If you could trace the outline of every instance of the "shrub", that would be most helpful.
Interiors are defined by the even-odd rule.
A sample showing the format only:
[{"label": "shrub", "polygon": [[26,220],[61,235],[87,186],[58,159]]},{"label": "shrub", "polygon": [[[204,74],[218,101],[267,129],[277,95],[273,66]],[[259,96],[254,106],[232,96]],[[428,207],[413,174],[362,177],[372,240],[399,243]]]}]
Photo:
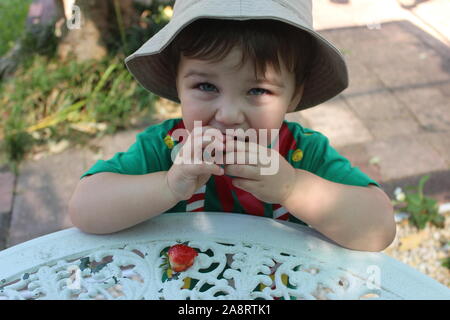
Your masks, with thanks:
[{"label": "shrub", "polygon": [[[130,127],[135,119],[147,117],[151,117],[156,97],[141,87],[127,70],[123,62],[123,56],[109,57],[100,61],[92,61],[84,63],[76,63],[75,61],[61,62],[41,56],[36,56],[18,70],[14,78],[2,84],[0,95],[0,129],[1,151],[5,153],[7,162],[20,162],[35,143],[44,143],[48,140],[57,140],[66,139],[74,141],[80,134],[80,124],[90,124],[94,130],[82,130],[81,134],[87,135],[110,133]],[[103,127],[97,126],[102,123]]]}]

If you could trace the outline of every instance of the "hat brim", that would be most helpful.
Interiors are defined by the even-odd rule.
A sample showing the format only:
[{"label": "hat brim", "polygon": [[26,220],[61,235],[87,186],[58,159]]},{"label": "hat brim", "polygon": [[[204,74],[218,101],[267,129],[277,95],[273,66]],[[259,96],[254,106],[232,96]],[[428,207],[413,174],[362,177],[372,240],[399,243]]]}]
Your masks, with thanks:
[{"label": "hat brim", "polygon": [[[144,44],[135,52],[125,59],[125,63],[128,69],[139,83],[146,89],[155,94],[180,104],[176,88],[176,80],[168,73],[169,68],[160,57],[160,53],[166,48],[181,30],[196,20],[204,18],[217,19],[247,20],[252,19],[273,19],[292,25],[309,33],[316,43],[316,51],[311,66],[310,73],[305,83],[303,96],[299,104],[292,112],[306,109],[324,102],[336,96],[348,86],[348,73],[345,61],[341,53],[328,41],[319,34],[310,28],[311,22],[305,17],[297,14],[275,1],[260,0],[256,6],[252,1],[251,7],[245,8],[251,4],[246,2],[220,1],[209,0],[211,1],[198,1],[180,13]],[[244,12],[251,12],[252,16],[246,16]],[[198,11],[207,13],[199,16]]]}]

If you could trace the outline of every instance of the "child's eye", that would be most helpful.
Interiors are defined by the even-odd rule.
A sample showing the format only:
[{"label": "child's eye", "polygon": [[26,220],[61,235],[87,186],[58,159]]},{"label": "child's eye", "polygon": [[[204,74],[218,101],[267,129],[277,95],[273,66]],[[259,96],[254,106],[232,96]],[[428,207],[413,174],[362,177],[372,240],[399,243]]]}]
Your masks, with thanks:
[{"label": "child's eye", "polygon": [[194,88],[198,88],[202,91],[206,91],[208,92],[210,91],[209,89],[215,88],[215,86],[209,83],[200,83]]},{"label": "child's eye", "polygon": [[[217,88],[213,85],[209,83],[200,83],[196,85],[195,88],[198,88],[200,91],[211,92],[214,90],[217,90]],[[254,94],[253,95],[259,96],[265,94],[270,94],[270,91],[267,90],[262,88],[253,88],[248,92],[252,92],[253,90]]]},{"label": "child's eye", "polygon": [[255,90],[254,93],[255,91],[260,93],[262,94],[255,94],[257,95],[261,95],[265,93],[268,94],[271,92],[267,90],[262,88],[253,88],[249,91]]}]

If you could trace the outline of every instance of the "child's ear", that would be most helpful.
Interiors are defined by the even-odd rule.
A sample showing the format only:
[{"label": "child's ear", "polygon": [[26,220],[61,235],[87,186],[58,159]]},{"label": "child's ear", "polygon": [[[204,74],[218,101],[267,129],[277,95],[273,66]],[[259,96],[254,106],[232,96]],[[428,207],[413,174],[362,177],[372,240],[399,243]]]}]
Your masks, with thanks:
[{"label": "child's ear", "polygon": [[288,108],[288,112],[293,112],[300,102],[302,98],[304,90],[304,81],[302,84],[297,87],[292,98]]}]

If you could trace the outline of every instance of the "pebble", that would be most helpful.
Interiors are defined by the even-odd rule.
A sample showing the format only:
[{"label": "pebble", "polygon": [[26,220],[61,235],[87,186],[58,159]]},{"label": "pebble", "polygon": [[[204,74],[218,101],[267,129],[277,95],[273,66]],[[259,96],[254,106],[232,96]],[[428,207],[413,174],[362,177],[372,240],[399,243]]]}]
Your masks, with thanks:
[{"label": "pebble", "polygon": [[397,232],[396,237],[390,246],[383,251],[383,253],[412,267],[450,288],[450,270],[441,264],[443,259],[449,257],[450,253],[450,209],[445,212],[441,209],[442,214],[446,217],[444,228],[438,228],[428,223],[425,229],[425,238],[415,247],[408,250],[399,250],[401,242],[401,238],[413,235],[421,232],[415,226],[411,226],[406,218],[397,221]]}]

